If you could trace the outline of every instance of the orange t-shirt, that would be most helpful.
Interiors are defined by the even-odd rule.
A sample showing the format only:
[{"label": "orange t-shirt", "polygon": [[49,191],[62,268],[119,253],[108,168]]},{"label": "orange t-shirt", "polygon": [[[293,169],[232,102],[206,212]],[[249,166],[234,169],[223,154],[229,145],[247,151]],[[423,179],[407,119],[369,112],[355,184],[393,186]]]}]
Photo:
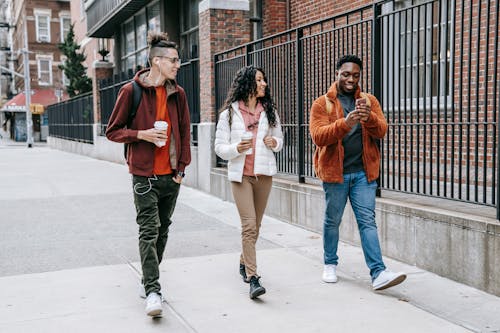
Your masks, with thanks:
[{"label": "orange t-shirt", "polygon": [[167,101],[167,96],[165,86],[155,87],[156,91],[156,121],[165,121],[168,123],[167,134],[167,141],[165,146],[161,147],[155,146],[154,163],[154,167],[153,171],[155,175],[164,175],[173,173],[170,162],[169,148],[170,146],[171,128],[171,122],[168,114]]}]

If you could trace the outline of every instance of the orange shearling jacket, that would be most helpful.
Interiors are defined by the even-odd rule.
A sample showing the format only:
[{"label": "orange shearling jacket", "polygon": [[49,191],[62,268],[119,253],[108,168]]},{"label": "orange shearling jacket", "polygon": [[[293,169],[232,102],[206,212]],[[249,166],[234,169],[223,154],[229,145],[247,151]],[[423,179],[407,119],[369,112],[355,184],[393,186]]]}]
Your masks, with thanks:
[{"label": "orange shearling jacket", "polygon": [[[343,183],[343,170],[344,148],[342,144],[343,137],[348,134],[351,129],[347,124],[344,117],[344,112],[340,100],[337,99],[337,82],[333,82],[326,95],[321,96],[314,101],[310,111],[309,129],[312,140],[316,146],[316,150],[314,154],[314,166],[316,175],[324,182]],[[387,123],[379,103],[375,96],[368,94],[364,94],[368,99],[367,104],[371,105],[371,112],[369,118],[366,122],[361,124],[362,128],[363,151],[362,158],[367,180],[370,182],[375,180],[379,177],[380,161],[380,152],[377,144],[377,140],[385,136],[387,129]],[[355,94],[355,98],[359,98],[361,93],[359,86]],[[331,107],[327,108],[327,105],[326,96],[331,103]],[[329,114],[326,109],[332,110]]]}]

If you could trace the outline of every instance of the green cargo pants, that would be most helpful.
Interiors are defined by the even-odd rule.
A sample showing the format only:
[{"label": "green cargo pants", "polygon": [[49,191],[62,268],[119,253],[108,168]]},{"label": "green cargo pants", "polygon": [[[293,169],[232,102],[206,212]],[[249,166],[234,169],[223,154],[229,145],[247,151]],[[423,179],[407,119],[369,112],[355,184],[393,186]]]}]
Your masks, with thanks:
[{"label": "green cargo pants", "polygon": [[169,227],[172,222],[171,217],[174,211],[180,187],[181,186],[172,180],[173,174],[166,175],[147,177],[133,175],[132,179],[134,192],[134,201],[137,214],[136,221],[139,227],[139,247],[143,277],[143,282],[147,296],[153,291],[161,295],[161,287],[159,281],[159,268],[167,242],[168,237]]}]

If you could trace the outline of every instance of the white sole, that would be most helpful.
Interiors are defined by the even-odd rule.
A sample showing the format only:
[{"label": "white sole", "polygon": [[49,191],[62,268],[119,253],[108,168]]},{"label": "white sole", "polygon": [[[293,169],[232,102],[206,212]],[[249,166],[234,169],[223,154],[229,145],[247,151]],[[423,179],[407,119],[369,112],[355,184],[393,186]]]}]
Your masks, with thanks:
[{"label": "white sole", "polygon": [[147,312],[147,315],[153,317],[161,317],[162,315],[162,310],[161,308],[159,309],[154,309]]},{"label": "white sole", "polygon": [[322,278],[322,281],[326,283],[335,283],[339,280],[337,279],[328,279]]},{"label": "white sole", "polygon": [[376,287],[374,285],[373,289],[377,291],[383,290],[397,285],[401,283],[406,279],[406,275],[404,274],[397,276],[395,279],[388,281],[387,282]]}]

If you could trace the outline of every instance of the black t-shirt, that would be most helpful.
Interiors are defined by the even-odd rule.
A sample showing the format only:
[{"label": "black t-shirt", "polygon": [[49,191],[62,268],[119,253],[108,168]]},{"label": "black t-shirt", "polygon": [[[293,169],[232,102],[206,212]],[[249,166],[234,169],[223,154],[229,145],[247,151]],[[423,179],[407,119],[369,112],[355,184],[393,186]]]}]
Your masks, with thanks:
[{"label": "black t-shirt", "polygon": [[[343,172],[345,174],[357,172],[364,170],[362,158],[363,145],[362,142],[362,129],[360,124],[358,122],[342,140],[344,151]],[[355,102],[354,95],[344,95],[339,93],[337,97],[341,103],[344,113],[346,118],[348,114],[355,109]]]}]

